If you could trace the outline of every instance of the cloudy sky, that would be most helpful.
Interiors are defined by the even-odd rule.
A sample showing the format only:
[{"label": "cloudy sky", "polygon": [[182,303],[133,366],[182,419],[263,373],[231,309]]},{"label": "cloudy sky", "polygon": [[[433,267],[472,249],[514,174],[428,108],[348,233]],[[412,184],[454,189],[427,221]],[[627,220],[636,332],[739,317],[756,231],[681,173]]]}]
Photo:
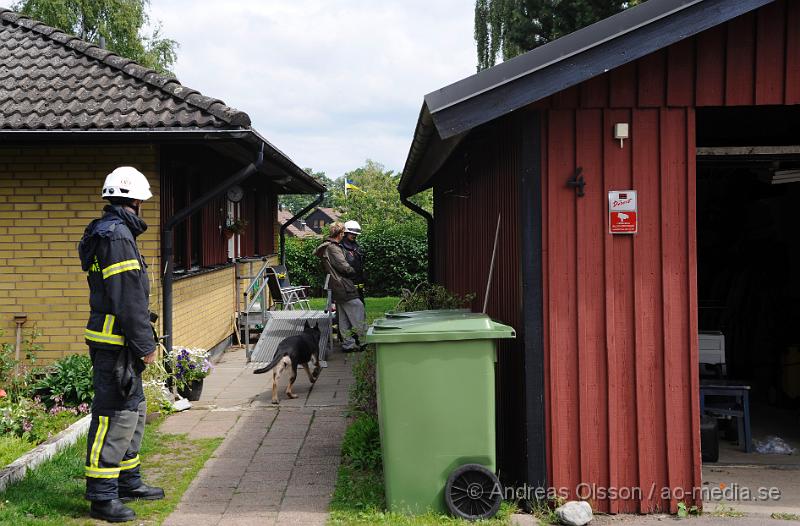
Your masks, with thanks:
[{"label": "cloudy sky", "polygon": [[[312,167],[336,178],[371,158],[398,172],[403,166],[424,94],[474,73],[476,61],[472,21],[475,0],[151,0],[151,18],[162,21],[164,34],[180,42],[176,72],[182,83],[248,113],[257,129],[302,167]],[[0,0],[0,5],[8,6],[13,0]]]},{"label": "cloudy sky", "polygon": [[[335,178],[363,164],[368,157],[396,171],[402,170],[424,94],[474,73],[476,60],[473,32],[473,0],[151,0],[151,17],[162,22],[163,34],[180,42],[175,72],[182,83],[250,114],[254,127],[302,167],[309,167]],[[0,6],[10,7],[14,0],[0,0]]]}]

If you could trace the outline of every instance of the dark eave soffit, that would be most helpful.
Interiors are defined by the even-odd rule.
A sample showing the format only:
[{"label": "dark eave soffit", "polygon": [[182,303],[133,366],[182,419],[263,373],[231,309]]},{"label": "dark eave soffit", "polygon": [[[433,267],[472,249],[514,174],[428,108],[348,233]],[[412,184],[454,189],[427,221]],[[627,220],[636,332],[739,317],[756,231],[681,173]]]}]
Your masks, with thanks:
[{"label": "dark eave soffit", "polygon": [[169,129],[101,130],[0,130],[0,145],[42,144],[118,144],[122,142],[138,144],[204,144],[224,155],[246,165],[254,160],[259,149],[264,145],[264,162],[258,173],[269,180],[279,194],[318,194],[326,191],[326,188],[294,163],[289,157],[253,129],[210,130],[173,128]]}]

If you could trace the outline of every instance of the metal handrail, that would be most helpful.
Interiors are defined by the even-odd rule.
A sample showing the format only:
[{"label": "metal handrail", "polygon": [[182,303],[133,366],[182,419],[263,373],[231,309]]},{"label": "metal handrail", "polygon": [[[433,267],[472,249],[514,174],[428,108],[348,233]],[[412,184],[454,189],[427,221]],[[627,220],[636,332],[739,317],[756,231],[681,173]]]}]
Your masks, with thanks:
[{"label": "metal handrail", "polygon": [[[270,265],[268,260],[264,259],[264,265],[260,271],[254,276],[247,276],[252,280],[243,293],[245,300],[245,308],[244,312],[239,314],[245,316],[245,322],[244,324],[246,353],[249,359],[252,350],[250,340],[250,313],[256,302],[260,297],[261,301],[261,309],[262,325],[266,323],[267,300],[266,295],[266,288],[267,282],[266,273]],[[257,291],[251,295],[252,291],[259,282],[260,279],[260,285]],[[239,300],[237,299],[237,305]]]},{"label": "metal handrail", "polygon": [[[251,282],[248,286],[244,292],[244,296],[249,296],[250,292],[258,282],[259,279],[262,279],[261,285],[258,291],[253,297],[257,297],[264,287],[266,282],[262,275],[267,273],[266,272],[269,267],[269,262],[265,262],[265,263],[261,270],[252,278]],[[248,306],[248,307],[252,307],[252,304]]]},{"label": "metal handrail", "polygon": [[[259,296],[263,296],[261,306],[262,304],[262,313],[267,309],[263,308],[266,306],[265,300],[266,300],[264,292],[267,283],[266,280],[262,280],[261,285],[256,293],[251,297],[253,298],[247,306],[247,312],[249,313],[251,309],[255,306],[256,301]],[[248,292],[245,292],[245,295],[248,295]],[[255,283],[258,278],[253,282]]]}]

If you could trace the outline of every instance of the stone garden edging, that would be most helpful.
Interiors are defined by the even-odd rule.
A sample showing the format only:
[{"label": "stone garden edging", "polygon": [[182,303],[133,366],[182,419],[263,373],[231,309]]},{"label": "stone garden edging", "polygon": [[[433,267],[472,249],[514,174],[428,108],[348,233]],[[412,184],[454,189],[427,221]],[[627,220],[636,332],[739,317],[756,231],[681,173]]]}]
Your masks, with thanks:
[{"label": "stone garden edging", "polygon": [[74,423],[69,427],[23,455],[10,464],[0,470],[0,491],[4,491],[8,486],[24,478],[28,470],[34,468],[53,457],[56,453],[73,444],[84,434],[88,431],[91,420],[91,414],[88,414]]}]

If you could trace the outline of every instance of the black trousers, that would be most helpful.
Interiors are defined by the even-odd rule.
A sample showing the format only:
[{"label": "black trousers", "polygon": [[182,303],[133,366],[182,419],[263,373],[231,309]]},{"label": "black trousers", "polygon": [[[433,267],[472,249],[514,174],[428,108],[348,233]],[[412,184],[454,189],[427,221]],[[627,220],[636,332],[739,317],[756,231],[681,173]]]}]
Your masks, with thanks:
[{"label": "black trousers", "polygon": [[139,453],[145,425],[146,409],[140,375],[135,376],[125,390],[120,390],[119,367],[119,353],[128,352],[124,349],[114,350],[91,348],[90,352],[94,368],[93,378],[95,395],[92,406],[92,418],[88,434],[85,470],[86,482],[86,499],[94,501],[118,499],[119,491],[131,490],[142,486]]}]

